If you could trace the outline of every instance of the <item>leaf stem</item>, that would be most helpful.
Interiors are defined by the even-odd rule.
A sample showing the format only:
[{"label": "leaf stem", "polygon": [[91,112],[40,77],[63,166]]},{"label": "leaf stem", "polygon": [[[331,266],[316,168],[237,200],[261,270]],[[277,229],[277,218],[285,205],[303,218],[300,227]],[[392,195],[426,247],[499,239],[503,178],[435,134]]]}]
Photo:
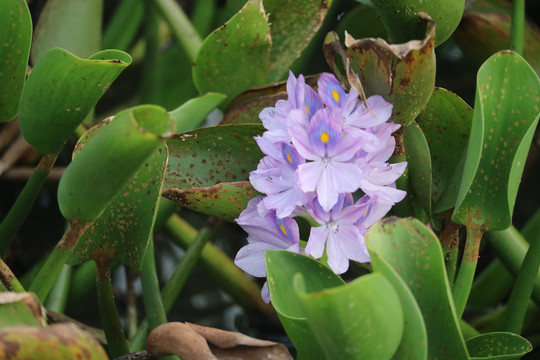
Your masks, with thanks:
[{"label": "leaf stem", "polygon": [[115,302],[110,275],[110,260],[97,264],[97,290],[98,300],[102,324],[106,336],[108,347],[108,351],[111,358],[115,358],[129,352],[128,346],[123,331],[122,326]]},{"label": "leaf stem", "polygon": [[175,38],[186,53],[191,61],[193,62],[202,43],[202,39],[180,6],[173,0],[152,0],[153,4],[158,10],[169,26]]},{"label": "leaf stem", "polygon": [[476,225],[470,224],[467,228],[467,237],[464,252],[458,274],[452,291],[456,310],[456,314],[459,319],[462,316],[470,293],[476,269],[478,257],[479,249],[484,230]]},{"label": "leaf stem", "polygon": [[45,303],[45,307],[49,310],[59,313],[64,313],[66,305],[70,287],[70,283],[72,274],[72,267],[69,265],[64,265],[56,281],[49,294]]},{"label": "leaf stem", "polygon": [[32,175],[25,185],[22,191],[8,213],[5,217],[0,225],[0,255],[5,254],[12,239],[18,231],[25,220],[47,177],[57,158],[58,154],[45,154],[41,159]]},{"label": "leaf stem", "polygon": [[147,0],[145,3],[145,8],[146,12],[144,28],[145,32],[145,49],[141,87],[141,103],[156,103],[160,100],[156,97],[158,77],[156,74],[158,70],[158,58],[160,53],[159,48],[159,17],[155,8],[156,7],[151,6],[151,1]]},{"label": "leaf stem", "polygon": [[488,308],[495,307],[503,301],[511,291],[514,280],[514,278],[504,266],[499,259],[494,259],[474,280],[468,302],[471,307],[479,310]]},{"label": "leaf stem", "polygon": [[[512,274],[517,278],[528,248],[528,243],[515,228],[512,226],[503,231],[491,231],[487,233],[489,244],[494,250],[501,261],[510,272]],[[537,305],[540,306],[540,273],[534,277],[535,281],[532,292],[532,298]]]},{"label": "leaf stem", "polygon": [[512,19],[510,33],[510,43],[509,45],[510,49],[521,55],[523,54],[524,42],[525,15],[525,0],[513,0],[513,4]]},{"label": "leaf stem", "polygon": [[540,266],[540,237],[532,241],[523,261],[521,268],[517,277],[504,314],[502,322],[504,330],[518,334],[520,334],[523,326],[523,322],[529,301],[534,288]]},{"label": "leaf stem", "polygon": [[145,254],[143,258],[141,273],[140,277],[143,291],[144,306],[150,330],[162,324],[166,323],[167,320],[165,311],[160,293],[159,283],[156,268],[154,254],[154,245],[152,240],[150,240]]},{"label": "leaf stem", "polygon": [[34,292],[43,304],[60,273],[65,263],[72,253],[72,249],[73,249],[84,232],[91,223],[82,224],[73,220],[60,241],[49,256],[32,282],[29,288],[29,292]]},{"label": "leaf stem", "polygon": [[25,292],[24,288],[4,261],[0,257],[0,283],[6,287],[7,291],[11,291],[19,293],[21,292]]}]

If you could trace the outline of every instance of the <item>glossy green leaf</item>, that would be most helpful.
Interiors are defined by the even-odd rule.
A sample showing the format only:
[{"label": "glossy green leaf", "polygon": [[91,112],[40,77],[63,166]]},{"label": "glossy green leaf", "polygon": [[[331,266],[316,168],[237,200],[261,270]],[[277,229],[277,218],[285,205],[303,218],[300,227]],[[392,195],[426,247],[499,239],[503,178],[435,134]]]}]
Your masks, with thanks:
[{"label": "glossy green leaf", "polygon": [[[160,195],[160,191],[167,160],[167,149],[163,144],[152,154],[138,170],[131,180],[110,203],[103,213],[85,232],[81,237],[69,261],[70,264],[78,264],[91,259],[98,261],[104,258],[113,259],[134,269],[140,270],[142,259],[147,247],[154,221],[154,217]],[[78,147],[84,146],[91,138],[83,137],[79,142]]]},{"label": "glossy green leaf", "polygon": [[110,124],[98,131],[87,144],[74,158],[64,173],[60,181],[58,191],[58,200],[61,212],[67,220],[86,223],[94,221],[98,218],[108,205],[127,185],[138,170],[159,147],[163,143],[162,136],[168,135],[174,131],[174,124],[164,109],[156,106],[147,105],[136,107],[122,111],[111,120]]},{"label": "glossy green leaf", "polygon": [[33,64],[37,63],[39,59],[52,49],[58,47],[62,48],[82,58],[86,58],[100,50],[102,15],[103,0],[48,0],[41,13],[36,27],[30,56]]},{"label": "glossy green leaf", "polygon": [[425,30],[422,23],[417,16],[419,12],[427,13],[434,21],[437,27],[437,32],[435,46],[439,45],[449,38],[460,22],[464,8],[465,0],[455,0],[445,1],[443,6],[439,0],[425,0],[421,1],[413,0],[372,0],[389,34],[392,41],[397,43],[408,41],[412,39],[421,39]]},{"label": "glossy green leaf", "polygon": [[411,123],[403,133],[403,140],[407,160],[408,174],[411,183],[413,187],[418,201],[429,216],[431,216],[432,175],[432,166],[429,147],[425,136],[420,128],[416,123]]},{"label": "glossy green leaf", "polygon": [[[454,34],[453,38],[463,52],[465,57],[470,61],[479,66],[493,54],[508,47],[509,42],[512,13],[512,2],[503,0],[477,0],[470,5],[465,11],[461,22]],[[524,22],[524,41],[523,56],[538,74],[540,73],[540,29],[529,20]]]},{"label": "glossy green leaf", "polygon": [[41,328],[29,326],[17,326],[6,329],[0,330],[0,358],[4,359],[17,360],[35,359],[37,356],[41,360],[106,360],[108,358],[104,350],[95,338],[75,325],[70,323],[63,323],[59,324],[55,324],[49,327]]},{"label": "glossy green leaf", "polygon": [[406,219],[389,218],[374,225],[366,235],[365,240],[368,248],[389,264],[407,285],[413,294],[423,314],[428,337],[428,359],[468,359],[468,355],[455,313],[453,300],[445,269],[442,251],[438,238],[423,224],[418,220],[410,218]]},{"label": "glossy green leaf", "polygon": [[313,341],[315,335],[306,318],[306,309],[293,286],[293,276],[298,273],[302,274],[304,282],[303,292],[309,293],[344,285],[344,281],[326,266],[311,258],[284,250],[270,250],[265,252],[268,285],[272,303],[286,332],[297,350],[299,359],[322,360],[327,359],[319,342]]},{"label": "glossy green leaf", "polygon": [[475,108],[462,180],[452,221],[461,224],[475,224],[489,230],[503,230],[510,225],[517,191],[530,144],[540,115],[540,80],[534,71],[521,56],[509,51],[502,51],[489,58],[478,71]]},{"label": "glossy green leaf", "polygon": [[483,359],[490,360],[515,360],[519,359],[533,349],[531,344],[527,340],[516,334],[504,332],[494,332],[480,335],[469,339],[466,342],[467,348],[469,349],[471,360],[479,360]]},{"label": "glossy green leaf", "polygon": [[32,22],[26,1],[22,0],[5,0],[0,2],[0,59],[2,59],[0,67],[0,122],[8,121],[12,119],[17,115],[19,104],[19,100],[25,79],[29,55],[32,32]]},{"label": "glossy green leaf", "polygon": [[429,101],[416,120],[426,138],[431,153],[432,173],[432,187],[431,192],[433,212],[439,212],[450,209],[455,205],[463,171],[466,150],[473,113],[472,109],[457,95],[447,90],[436,87]]},{"label": "glossy green leaf", "polygon": [[177,108],[169,112],[169,113],[176,125],[176,133],[182,133],[197,128],[205,119],[211,111],[215,109],[218,105],[226,99],[225,95],[217,93],[208,93],[197,98],[191,99]]},{"label": "glossy green leaf", "polygon": [[[380,95],[393,105],[393,111],[391,121],[407,126],[414,120],[427,103],[433,91],[435,80],[435,56],[434,49],[435,29],[431,20],[427,19],[429,29],[423,41],[411,41],[407,43],[396,45],[390,45],[383,40],[370,38],[357,40],[349,35],[345,38],[345,51],[350,62],[350,72],[358,74],[366,96]],[[330,34],[325,41],[325,47],[327,52],[336,47],[340,40]]]},{"label": "glossy green leaf", "polygon": [[40,59],[33,69],[26,83],[21,96],[19,118],[21,130],[25,138],[30,144],[43,153],[58,153],[69,137],[116,78],[131,62],[131,57],[124,52],[113,50],[108,50],[96,53],[89,60],[81,59],[66,51],[58,48],[50,51]]},{"label": "glossy green leaf", "polygon": [[403,329],[403,334],[398,348],[393,358],[397,360],[420,360],[427,359],[427,333],[422,314],[413,294],[399,274],[383,259],[373,250],[370,249],[371,261],[374,271],[383,275],[388,280],[399,297],[403,313],[403,318],[404,322]]},{"label": "glossy green leaf", "polygon": [[357,39],[364,38],[378,38],[387,39],[388,37],[387,32],[375,8],[364,4],[361,4],[348,11],[339,22],[335,32],[341,37],[345,37],[345,30],[352,36]]},{"label": "glossy green leaf", "polygon": [[46,321],[43,315],[43,310],[39,301],[35,294],[31,293],[0,292],[0,329],[8,329],[11,327],[19,325],[26,325],[36,327],[41,327]]},{"label": "glossy green leaf", "polygon": [[240,125],[225,125],[203,128],[182,134],[173,136],[166,141],[169,148],[169,161],[163,187],[163,195],[175,201],[184,206],[230,220],[234,219],[256,193],[248,182],[249,172],[255,169],[263,155],[253,137],[257,135],[261,135],[264,129],[262,125],[254,124],[244,124]]},{"label": "glossy green leaf", "polygon": [[306,283],[302,272],[293,276],[293,286],[303,305],[307,321],[310,326],[316,340],[322,348],[326,359],[334,359],[345,358],[350,359],[383,360],[392,358],[399,345],[403,330],[403,314],[399,297],[390,283],[382,274],[374,273],[360,277],[349,284],[317,292],[307,292],[305,288]]},{"label": "glossy green leaf", "polygon": [[272,45],[270,52],[270,81],[275,81],[280,80],[286,75],[292,64],[300,55],[302,51],[307,47],[310,41],[321,26],[329,7],[331,0],[297,0],[293,2],[286,0],[265,0],[264,3],[265,10],[268,15],[268,20],[270,24]]},{"label": "glossy green leaf", "polygon": [[185,190],[174,188],[163,191],[163,196],[173,201],[182,206],[208,215],[212,215],[224,220],[233,222],[247,206],[250,199],[259,194],[252,186],[249,181],[241,181],[237,182],[224,182],[212,186],[199,188],[192,188]]},{"label": "glossy green leaf", "polygon": [[270,27],[261,0],[250,0],[238,13],[222,26],[210,34],[204,41],[196,57],[193,69],[193,76],[196,87],[201,93],[213,91],[225,94],[231,99],[243,91],[269,82],[269,75]]}]

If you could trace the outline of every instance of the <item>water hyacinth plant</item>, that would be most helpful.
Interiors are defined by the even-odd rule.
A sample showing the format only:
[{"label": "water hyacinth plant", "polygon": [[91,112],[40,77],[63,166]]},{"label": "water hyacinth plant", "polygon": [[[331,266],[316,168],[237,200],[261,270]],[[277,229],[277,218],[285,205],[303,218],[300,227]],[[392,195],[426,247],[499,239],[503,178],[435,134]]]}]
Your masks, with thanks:
[{"label": "water hyacinth plant", "polygon": [[229,0],[225,1],[123,0],[118,2],[58,0],[37,1],[1,0],[0,15],[0,358],[13,359],[327,359],[398,360],[539,359],[540,277],[539,147],[540,59],[539,4],[518,0],[371,0]]}]

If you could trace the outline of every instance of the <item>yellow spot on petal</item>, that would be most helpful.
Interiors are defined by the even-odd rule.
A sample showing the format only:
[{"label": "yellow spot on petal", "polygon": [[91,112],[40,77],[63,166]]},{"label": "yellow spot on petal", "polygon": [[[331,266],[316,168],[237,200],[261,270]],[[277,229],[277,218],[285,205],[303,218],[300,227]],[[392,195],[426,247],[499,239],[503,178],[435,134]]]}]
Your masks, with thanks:
[{"label": "yellow spot on petal", "polygon": [[282,231],[285,236],[289,235],[288,234],[283,224],[280,224],[279,227],[281,231]]},{"label": "yellow spot on petal", "polygon": [[308,117],[309,119],[310,114],[310,110],[307,104],[304,104],[305,110]]},{"label": "yellow spot on petal", "polygon": [[335,101],[339,103],[339,93],[337,91],[333,90],[332,91],[332,95]]},{"label": "yellow spot on petal", "polygon": [[324,130],[320,136],[320,140],[324,143],[326,144],[330,139],[330,137]]},{"label": "yellow spot on petal", "polygon": [[293,164],[293,161],[291,156],[287,151],[286,156],[288,161],[292,164]]}]

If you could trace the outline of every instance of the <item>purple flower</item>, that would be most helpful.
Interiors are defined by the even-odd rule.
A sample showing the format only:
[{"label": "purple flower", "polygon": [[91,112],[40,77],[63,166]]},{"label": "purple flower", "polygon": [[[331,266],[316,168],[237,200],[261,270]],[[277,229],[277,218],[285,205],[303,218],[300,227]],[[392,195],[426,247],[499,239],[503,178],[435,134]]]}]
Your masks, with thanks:
[{"label": "purple flower", "polygon": [[324,210],[328,211],[337,203],[339,193],[355,192],[359,187],[362,173],[359,167],[353,161],[356,154],[362,147],[362,143],[351,137],[344,135],[335,114],[327,109],[320,109],[313,117],[307,129],[299,127],[293,127],[289,129],[293,144],[301,156],[310,161],[298,166],[297,170],[300,187],[304,192],[317,192],[318,200]]},{"label": "purple flower", "polygon": [[[249,201],[247,207],[235,221],[248,233],[248,244],[241,248],[237,254],[234,261],[236,265],[246,272],[256,277],[266,277],[266,273],[264,253],[266,250],[277,249],[282,249],[298,253],[302,252],[299,245],[299,231],[298,226],[295,220],[289,217],[281,219],[277,218],[274,211],[270,211],[261,216],[257,208],[261,198],[257,197]],[[269,302],[268,288],[265,283],[262,292],[262,296],[265,301]]]},{"label": "purple flower", "polygon": [[322,257],[326,244],[326,250],[329,267],[337,274],[344,273],[348,268],[350,259],[359,262],[370,262],[370,257],[364,242],[363,236],[357,224],[366,212],[368,206],[364,204],[360,206],[352,204],[352,197],[350,193],[345,195],[340,195],[338,201],[329,211],[325,211],[315,199],[308,208],[308,212],[321,226],[311,228],[310,236],[305,250],[306,254],[318,258]]}]

